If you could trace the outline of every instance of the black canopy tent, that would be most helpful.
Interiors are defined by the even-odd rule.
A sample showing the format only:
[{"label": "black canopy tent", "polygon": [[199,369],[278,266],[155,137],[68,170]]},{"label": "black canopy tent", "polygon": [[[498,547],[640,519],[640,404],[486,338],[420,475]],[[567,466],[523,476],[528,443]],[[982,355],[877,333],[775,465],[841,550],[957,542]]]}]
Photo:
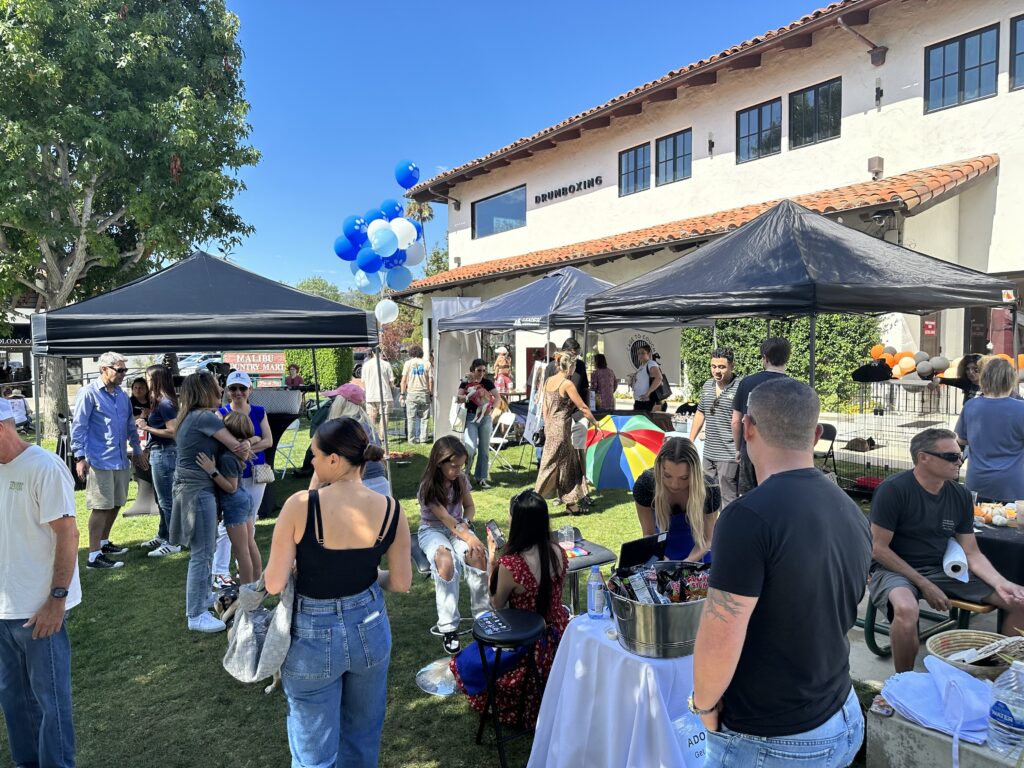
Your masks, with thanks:
[{"label": "black canopy tent", "polygon": [[814,381],[815,315],[822,313],[880,314],[894,312],[924,315],[945,309],[1013,303],[1014,283],[929,256],[847,227],[786,199],[763,214],[725,236],[658,269],[585,300],[586,318],[598,323],[607,318],[652,322],[666,319],[811,316],[810,378]]}]

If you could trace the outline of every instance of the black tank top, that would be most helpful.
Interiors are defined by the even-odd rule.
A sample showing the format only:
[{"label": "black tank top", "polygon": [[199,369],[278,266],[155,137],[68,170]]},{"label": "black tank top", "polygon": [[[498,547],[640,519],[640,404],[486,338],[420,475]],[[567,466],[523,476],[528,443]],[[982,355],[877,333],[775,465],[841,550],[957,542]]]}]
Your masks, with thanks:
[{"label": "black tank top", "polygon": [[400,504],[395,500],[392,514],[392,499],[388,496],[385,517],[375,544],[366,548],[342,549],[329,549],[324,547],[323,525],[318,490],[309,491],[306,528],[296,550],[297,574],[296,590],[299,595],[314,599],[335,599],[357,594],[367,589],[377,580],[379,562],[395,538],[400,511]]}]

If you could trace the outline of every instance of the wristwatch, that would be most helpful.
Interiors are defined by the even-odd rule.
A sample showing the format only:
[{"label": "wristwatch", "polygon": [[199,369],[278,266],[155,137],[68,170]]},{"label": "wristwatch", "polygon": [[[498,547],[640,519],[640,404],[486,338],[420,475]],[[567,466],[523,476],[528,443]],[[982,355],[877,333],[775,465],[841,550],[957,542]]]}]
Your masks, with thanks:
[{"label": "wristwatch", "polygon": [[716,711],[718,704],[717,702],[710,708],[702,710],[697,708],[694,699],[694,692],[692,692],[688,698],[688,707],[690,712],[695,715],[702,716],[710,714]]},{"label": "wristwatch", "polygon": [[57,587],[52,589],[50,596],[56,599],[66,599],[69,593],[68,589],[61,587]]},{"label": "wristwatch", "polygon": [[220,474],[218,470],[214,470],[213,472],[209,474],[209,478],[213,479],[219,476]]}]

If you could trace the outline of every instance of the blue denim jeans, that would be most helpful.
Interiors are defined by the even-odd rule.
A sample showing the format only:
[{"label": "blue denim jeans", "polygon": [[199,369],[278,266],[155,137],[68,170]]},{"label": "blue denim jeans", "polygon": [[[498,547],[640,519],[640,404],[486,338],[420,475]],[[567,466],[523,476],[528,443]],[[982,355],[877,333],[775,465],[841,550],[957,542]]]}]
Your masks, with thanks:
[{"label": "blue denim jeans", "polygon": [[217,520],[216,499],[213,489],[201,491],[196,501],[197,507],[195,521],[191,539],[189,543],[190,556],[187,574],[186,593],[186,614],[188,618],[196,618],[207,610],[206,605],[211,589],[212,568],[217,532]]},{"label": "blue denim jeans", "polygon": [[167,446],[154,445],[149,452],[149,456],[154,489],[160,513],[160,518],[157,536],[164,541],[168,540],[168,532],[173,500],[173,484],[177,453],[176,446],[172,444]]},{"label": "blue denim jeans", "polygon": [[72,714],[71,683],[71,650],[65,623],[59,631],[47,638],[32,640],[33,629],[22,627],[26,619],[0,620],[0,706],[4,714],[13,764],[19,766],[37,766],[41,768],[62,768],[75,766],[75,741]]},{"label": "blue denim jeans", "polygon": [[281,671],[283,688],[288,700],[287,728],[293,768],[373,768],[377,765],[387,697],[387,677],[391,648],[391,632],[381,589],[375,584],[359,594],[337,599],[309,599],[297,594],[294,607],[291,644]]},{"label": "blue denim jeans", "polygon": [[476,465],[473,474],[474,479],[478,481],[487,480],[489,469],[489,443],[492,431],[492,421],[489,413],[482,418],[480,422],[476,422],[474,417],[467,418],[466,428],[462,438],[469,454],[468,465],[472,467],[474,455],[476,456]]},{"label": "blue denim jeans", "polygon": [[796,764],[810,768],[844,768],[852,763],[864,738],[864,719],[855,693],[852,688],[842,707],[827,721],[811,731],[782,737],[758,737],[741,734],[723,727],[717,732],[709,732],[705,768],[740,766],[755,768],[790,768]]}]

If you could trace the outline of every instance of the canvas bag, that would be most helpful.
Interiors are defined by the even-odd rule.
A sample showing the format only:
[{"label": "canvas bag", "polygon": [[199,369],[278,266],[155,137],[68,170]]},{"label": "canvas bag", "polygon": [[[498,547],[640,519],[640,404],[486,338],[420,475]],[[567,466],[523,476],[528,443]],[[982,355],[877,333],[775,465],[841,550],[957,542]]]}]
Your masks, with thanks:
[{"label": "canvas bag", "polygon": [[466,424],[468,413],[465,404],[458,402],[458,397],[453,397],[449,415],[449,419],[452,431],[457,432],[465,432]]},{"label": "canvas bag", "polygon": [[294,599],[294,575],[291,575],[280,597],[278,605],[271,610],[264,606],[267,595],[263,578],[254,584],[243,584],[239,590],[238,606],[233,625],[228,633],[229,643],[223,661],[224,668],[234,678],[245,683],[257,682],[273,676],[279,672],[290,647],[292,618]]}]

